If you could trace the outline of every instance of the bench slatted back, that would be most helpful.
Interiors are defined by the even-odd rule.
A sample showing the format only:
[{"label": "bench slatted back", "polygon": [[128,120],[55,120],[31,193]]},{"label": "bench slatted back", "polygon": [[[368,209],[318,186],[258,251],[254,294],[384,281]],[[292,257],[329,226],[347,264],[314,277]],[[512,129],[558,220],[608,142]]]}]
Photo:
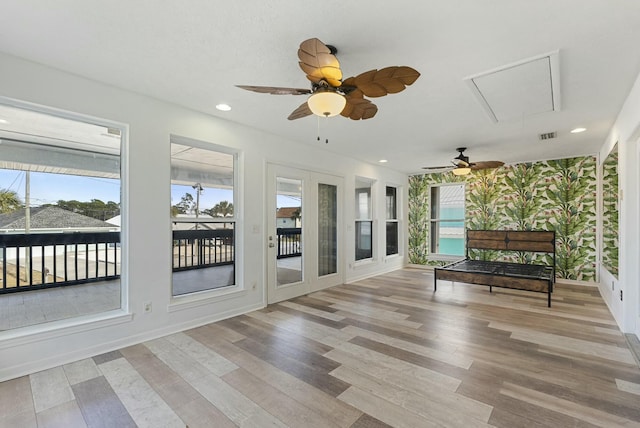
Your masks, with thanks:
[{"label": "bench slatted back", "polygon": [[500,230],[467,230],[466,242],[467,256],[469,249],[500,250],[505,251],[519,251],[536,252],[553,253],[555,261],[555,231],[522,231]]}]

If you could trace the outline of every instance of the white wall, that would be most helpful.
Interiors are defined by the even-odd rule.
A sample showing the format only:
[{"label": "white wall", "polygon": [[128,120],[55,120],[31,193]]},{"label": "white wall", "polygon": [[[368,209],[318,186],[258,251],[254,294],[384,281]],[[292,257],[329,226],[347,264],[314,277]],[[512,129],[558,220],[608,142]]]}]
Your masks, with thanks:
[{"label": "white wall", "polygon": [[[640,178],[638,165],[640,165],[640,76],[639,76],[622,108],[610,133],[600,151],[600,161],[604,160],[617,141],[619,154],[619,184],[622,197],[620,207],[619,276],[618,281],[602,266],[600,281],[600,291],[623,332],[634,333],[640,337],[640,204]],[[623,290],[623,301],[620,300],[620,290]]]},{"label": "white wall", "polygon": [[[346,282],[398,268],[405,264],[405,256],[384,258],[384,185],[393,183],[402,187],[402,221],[406,226],[406,175],[381,167],[334,155],[305,143],[288,141],[227,121],[139,95],[6,55],[0,53],[0,96],[15,99],[126,124],[130,133],[124,154],[123,254],[128,262],[123,279],[129,310],[89,320],[71,320],[0,332],[0,381],[101,353],[169,333],[263,307],[265,300],[265,176],[267,163],[274,161],[317,170],[345,177],[345,224],[353,224],[353,199],[356,176],[369,177],[381,184],[377,189],[377,258],[366,265],[354,266],[353,228],[345,228]],[[171,241],[169,213],[170,199],[170,150],[169,138],[171,134],[230,147],[241,150],[241,193],[238,234],[240,264],[245,267],[238,274],[240,289],[234,293],[202,300],[187,299],[179,305],[171,304],[170,289],[171,267],[170,251]],[[142,313],[143,302],[153,302],[153,312]],[[406,254],[406,236],[403,236],[402,254]],[[256,290],[244,285],[256,283]]]}]

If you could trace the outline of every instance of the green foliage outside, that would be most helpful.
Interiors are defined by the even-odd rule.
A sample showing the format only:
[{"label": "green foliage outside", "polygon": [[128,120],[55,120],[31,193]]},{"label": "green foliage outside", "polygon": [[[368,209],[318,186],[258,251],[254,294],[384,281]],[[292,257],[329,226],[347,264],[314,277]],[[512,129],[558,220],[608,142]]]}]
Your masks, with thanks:
[{"label": "green foliage outside", "polygon": [[233,204],[228,201],[221,201],[211,208],[203,210],[204,213],[209,215],[213,217],[229,217],[233,216],[234,211],[233,210]]},{"label": "green foliage outside", "polygon": [[[193,196],[187,192],[181,197],[181,201],[171,207],[171,213],[172,217],[176,217],[179,214],[188,214],[195,213],[197,203]],[[234,212],[233,202],[225,201],[221,201],[212,207],[205,209],[200,209],[201,213],[214,217],[232,217]]]},{"label": "green foliage outside", "polygon": [[23,207],[23,205],[18,195],[15,191],[10,190],[6,189],[0,189],[0,214],[8,213]]},{"label": "green foliage outside", "polygon": [[98,199],[92,199],[91,201],[85,202],[74,200],[64,201],[66,200],[58,200],[56,204],[47,204],[42,206],[56,206],[66,210],[104,221],[114,217],[120,214],[120,204],[112,201],[104,202]]}]

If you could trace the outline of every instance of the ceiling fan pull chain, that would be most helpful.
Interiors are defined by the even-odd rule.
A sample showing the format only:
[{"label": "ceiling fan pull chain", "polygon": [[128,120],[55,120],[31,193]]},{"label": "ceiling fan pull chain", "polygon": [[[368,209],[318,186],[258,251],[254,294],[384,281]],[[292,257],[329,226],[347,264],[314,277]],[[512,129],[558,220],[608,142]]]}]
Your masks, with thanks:
[{"label": "ceiling fan pull chain", "polygon": [[[317,126],[317,141],[321,141],[320,136],[320,120],[321,120],[320,116],[317,116],[317,121],[318,119]],[[328,138],[325,138],[325,144],[328,144]]]},{"label": "ceiling fan pull chain", "polygon": [[[325,140],[325,144],[328,144],[328,137],[326,137]],[[328,124],[328,115],[325,119],[325,120]],[[319,119],[321,120],[320,117]]]},{"label": "ceiling fan pull chain", "polygon": [[[321,141],[320,134],[320,125],[321,117],[319,116],[317,116],[317,140],[318,142]],[[325,144],[328,144],[328,138],[325,138]]]}]

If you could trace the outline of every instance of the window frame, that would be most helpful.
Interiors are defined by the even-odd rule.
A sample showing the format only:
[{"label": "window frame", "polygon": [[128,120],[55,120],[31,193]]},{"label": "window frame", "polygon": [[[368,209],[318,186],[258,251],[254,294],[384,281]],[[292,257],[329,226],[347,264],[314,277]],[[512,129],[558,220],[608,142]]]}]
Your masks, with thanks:
[{"label": "window frame", "polygon": [[[354,224],[355,228],[354,255],[356,264],[371,262],[375,259],[374,218],[374,188],[375,180],[363,177],[356,177],[355,182],[355,207]],[[361,242],[362,236],[361,232],[362,226],[367,223],[369,224],[370,236],[369,240],[370,252],[367,257],[359,257],[360,246],[358,242]],[[360,194],[367,194],[368,198],[367,217],[363,218],[361,216],[362,212],[360,208]],[[364,187],[365,184],[369,187]]]},{"label": "window frame", "polygon": [[[233,156],[233,213],[231,217],[218,218],[189,218],[189,222],[198,223],[232,223],[234,232],[234,284],[189,293],[173,295],[173,269],[171,269],[172,278],[169,293],[170,303],[168,307],[169,312],[195,307],[215,301],[222,296],[228,296],[245,291],[244,282],[242,248],[243,224],[241,220],[241,193],[243,188],[241,181],[241,169],[243,157],[242,151],[234,148],[201,140],[194,139],[174,134],[170,134],[169,145],[174,143],[193,147],[199,149],[223,153]],[[169,214],[169,231],[171,242],[173,241],[173,224],[175,217]],[[171,177],[168,188],[170,193],[173,182]]]},{"label": "window frame", "polygon": [[[399,203],[400,186],[388,184],[385,187],[385,257],[392,257],[400,255],[400,243],[401,241],[400,236],[401,227]],[[389,253],[389,225],[395,224],[395,252]],[[391,216],[390,218],[389,204],[389,189],[393,189],[393,205],[391,208]]]},{"label": "window frame", "polygon": [[[446,183],[436,184],[429,186],[429,237],[428,241],[429,249],[429,254],[428,258],[431,260],[438,260],[447,261],[458,260],[464,256],[466,249],[466,241],[464,237],[466,221],[466,183],[454,182],[456,183]],[[461,255],[451,254],[445,254],[440,252],[438,247],[440,240],[440,225],[444,222],[463,222],[463,252]],[[463,218],[443,219],[433,216],[440,213],[440,189],[454,186],[462,186],[462,194]],[[437,193],[437,203],[434,203],[434,193]]]},{"label": "window frame", "polygon": [[[129,290],[129,157],[129,124],[83,113],[77,111],[61,109],[50,105],[33,103],[0,95],[0,104],[10,107],[27,110],[66,119],[105,127],[120,131],[119,162],[120,198],[119,197],[121,219],[120,238],[121,263],[120,268],[120,307],[116,309],[35,324],[22,328],[0,332],[5,347],[34,343],[66,336],[72,333],[78,333],[129,322],[134,318],[130,307]],[[69,144],[65,147],[71,149],[83,149],[76,144]]]}]

